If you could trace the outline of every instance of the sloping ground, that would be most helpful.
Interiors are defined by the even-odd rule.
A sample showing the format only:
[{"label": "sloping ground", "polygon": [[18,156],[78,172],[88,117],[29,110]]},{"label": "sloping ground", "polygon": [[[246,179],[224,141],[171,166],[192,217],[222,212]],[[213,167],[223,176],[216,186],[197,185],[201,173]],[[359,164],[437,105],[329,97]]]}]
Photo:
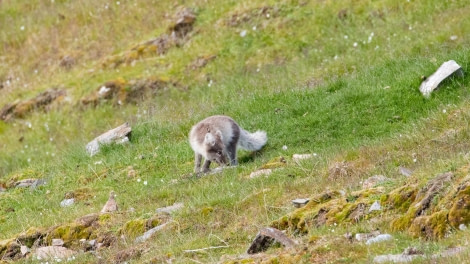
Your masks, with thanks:
[{"label": "sloping ground", "polygon": [[[470,198],[468,175],[469,109],[468,77],[447,81],[436,94],[426,101],[417,91],[422,75],[428,75],[445,60],[456,59],[468,71],[469,7],[465,1],[442,2],[348,1],[188,1],[181,5],[173,1],[141,2],[119,1],[0,1],[0,25],[13,25],[3,28],[0,37],[0,107],[0,163],[0,261],[39,262],[32,256],[39,247],[58,243],[76,252],[75,263],[162,263],[269,262],[276,263],[371,262],[374,255],[398,253],[412,245],[430,257],[451,248],[467,248]],[[191,176],[193,155],[187,143],[187,133],[193,124],[209,114],[232,115],[246,130],[268,130],[268,145],[260,152],[240,155],[240,166],[198,179]],[[243,256],[258,230],[268,225],[283,229],[289,237],[299,241],[299,249],[274,248],[255,256]],[[131,144],[106,146],[92,159],[84,151],[87,142],[104,131],[128,120],[134,126]],[[377,230],[394,235],[394,240],[374,245],[351,241],[351,235]],[[117,194],[118,212],[99,213],[111,190]],[[387,181],[365,188],[359,183],[372,175],[387,175]],[[294,210],[289,201],[299,197],[311,197],[306,207]],[[155,212],[159,208],[181,203],[185,206],[176,213]],[[271,174],[250,178],[255,168],[271,170]],[[295,161],[291,154],[309,152],[311,159]],[[400,166],[412,169],[412,176],[402,176],[398,170]],[[378,200],[383,209],[369,213],[369,207]],[[453,261],[459,264],[469,254],[461,253]],[[68,207],[59,205],[72,199],[74,203]]]}]

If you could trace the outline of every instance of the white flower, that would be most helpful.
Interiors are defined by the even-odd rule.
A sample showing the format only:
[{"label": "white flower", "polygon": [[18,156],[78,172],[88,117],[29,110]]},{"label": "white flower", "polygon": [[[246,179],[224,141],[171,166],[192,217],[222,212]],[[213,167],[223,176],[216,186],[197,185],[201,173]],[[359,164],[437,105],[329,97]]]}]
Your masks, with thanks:
[{"label": "white flower", "polygon": [[141,179],[139,178],[138,177],[137,182],[141,182]]},{"label": "white flower", "polygon": [[357,41],[356,43],[355,41],[353,44],[353,47],[357,47],[358,45]]},{"label": "white flower", "polygon": [[287,150],[288,148],[285,144],[282,148],[283,150]]},{"label": "white flower", "polygon": [[149,183],[146,181],[144,181],[143,184],[146,185]]},{"label": "white flower", "polygon": [[247,35],[247,31],[246,30],[242,30],[240,33],[241,38],[242,37],[245,37]]},{"label": "white flower", "polygon": [[21,26],[20,29],[22,31],[26,30],[25,29],[25,26]]}]

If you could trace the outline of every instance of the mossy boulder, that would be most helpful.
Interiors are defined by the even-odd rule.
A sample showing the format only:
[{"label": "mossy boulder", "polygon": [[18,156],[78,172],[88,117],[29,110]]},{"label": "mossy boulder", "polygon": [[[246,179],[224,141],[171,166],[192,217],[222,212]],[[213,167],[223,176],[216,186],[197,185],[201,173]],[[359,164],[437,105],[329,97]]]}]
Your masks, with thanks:
[{"label": "mossy boulder", "polygon": [[361,191],[352,193],[348,198],[342,195],[338,192],[327,192],[312,198],[310,200],[307,205],[294,211],[290,214],[272,222],[270,226],[283,230],[289,229],[294,232],[307,233],[310,228],[326,225],[348,223],[355,223],[367,217],[367,209],[376,200],[369,197],[372,195],[378,195],[382,193],[382,189],[368,189]]},{"label": "mossy boulder", "polygon": [[18,100],[12,103],[6,105],[0,109],[0,120],[8,121],[15,118],[23,118],[29,113],[37,109],[48,110],[49,105],[55,101],[66,96],[66,90],[60,90],[56,88],[52,88],[43,92],[39,94],[33,98],[21,101]]},{"label": "mossy boulder", "polygon": [[455,228],[458,228],[460,224],[465,224],[465,225],[470,223],[470,185],[465,185],[460,187],[458,192],[453,200],[453,204],[449,212],[448,218],[449,224]]},{"label": "mossy boulder", "polygon": [[46,231],[42,229],[33,227],[30,227],[29,229],[19,235],[16,239],[21,245],[24,245],[29,247],[30,248],[35,244],[39,244],[46,235]]},{"label": "mossy boulder", "polygon": [[135,219],[127,222],[124,225],[119,231],[120,235],[124,235],[127,238],[132,239],[132,240],[141,235],[146,231],[146,226],[147,220],[143,219]]},{"label": "mossy boulder", "polygon": [[51,246],[52,239],[63,239],[65,247],[75,247],[79,246],[79,239],[92,239],[96,238],[96,234],[95,234],[100,226],[98,220],[100,215],[96,214],[90,214],[77,219],[74,222],[54,227],[49,230],[45,239],[46,243]]},{"label": "mossy boulder", "polygon": [[19,244],[14,240],[16,239],[11,239],[7,240],[4,240],[0,241],[0,259],[3,260],[16,260],[20,258],[21,257],[20,244]]},{"label": "mossy boulder", "polygon": [[412,221],[411,225],[408,230],[409,233],[416,237],[424,237],[427,239],[436,239],[443,238],[447,232],[449,232],[450,228],[451,228],[447,220],[448,216],[448,210],[443,210],[432,214],[428,216],[421,216],[416,218]]},{"label": "mossy boulder", "polygon": [[122,78],[117,78],[119,79],[109,81],[101,85],[93,92],[89,95],[82,98],[81,101],[82,105],[87,105],[96,106],[103,102],[111,102],[115,105],[120,105],[130,103],[136,104],[149,97],[155,96],[159,92],[168,88],[169,87],[176,85],[176,83],[172,82],[167,77],[153,77],[145,79],[126,80]]}]

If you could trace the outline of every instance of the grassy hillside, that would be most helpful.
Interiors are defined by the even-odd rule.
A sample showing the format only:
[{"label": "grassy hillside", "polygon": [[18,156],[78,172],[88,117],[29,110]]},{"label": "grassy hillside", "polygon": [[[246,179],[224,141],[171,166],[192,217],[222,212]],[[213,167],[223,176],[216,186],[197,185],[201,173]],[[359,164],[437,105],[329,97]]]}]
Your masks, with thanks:
[{"label": "grassy hillside", "polygon": [[[408,184],[424,185],[438,174],[451,171],[465,179],[468,161],[469,77],[449,79],[427,100],[417,91],[423,76],[429,76],[445,61],[453,59],[467,72],[470,62],[470,22],[467,18],[470,11],[467,1],[257,1],[21,1],[5,0],[0,2],[0,109],[30,99],[52,87],[67,92],[48,106],[34,106],[7,120],[0,120],[0,188],[0,234],[0,239],[5,241],[34,228],[45,230],[68,224],[85,215],[99,212],[111,190],[116,191],[120,212],[100,217],[97,234],[113,238],[110,246],[76,255],[75,263],[115,263],[123,250],[140,251],[128,261],[132,263],[208,263],[238,261],[237,256],[244,253],[259,229],[295,211],[289,200],[301,197],[313,197],[328,190],[345,192],[348,197],[362,188],[362,181],[374,175],[384,175],[390,179],[381,185],[382,196]],[[443,237],[415,237],[405,230],[396,230],[389,224],[398,214],[385,210],[372,218],[359,222],[309,227],[305,235],[289,229],[287,234],[301,243],[302,249],[291,251],[280,248],[270,249],[267,254],[242,261],[370,263],[375,255],[400,253],[410,245],[431,256],[450,247],[466,246],[468,231],[451,230]],[[193,124],[212,114],[227,114],[249,131],[266,130],[269,143],[258,153],[239,152],[240,166],[200,178],[193,177],[193,153],[187,141],[187,134]],[[128,231],[137,223],[139,236],[143,231],[139,224],[155,216],[155,209],[182,202],[185,207],[171,216],[170,225],[142,245],[133,241],[137,233]],[[90,158],[84,146],[95,137],[125,122],[129,122],[133,130],[130,144],[104,146],[99,154]],[[373,231],[375,227],[394,236],[394,241],[369,246],[344,240],[343,234]],[[250,173],[280,156],[285,157],[288,164],[267,177],[249,178]],[[33,190],[12,187],[16,181],[29,178],[45,179],[47,183]],[[196,19],[178,32],[178,20],[182,12],[190,12]],[[115,97],[99,99],[100,89],[113,85],[120,90]],[[297,163],[290,158],[297,153],[317,153],[314,158]],[[439,262],[460,263],[469,256],[467,252]],[[60,202],[71,195],[77,200],[72,207],[60,207]],[[131,97],[137,84],[153,90]],[[413,175],[407,178],[398,172],[399,165],[413,170]],[[183,250],[212,247],[225,246],[189,254]],[[14,259],[22,264],[39,262],[30,258]],[[450,185],[455,189],[466,180],[456,181]],[[336,243],[345,243],[344,250],[337,250]],[[334,174],[337,166],[343,166],[343,173]]]}]

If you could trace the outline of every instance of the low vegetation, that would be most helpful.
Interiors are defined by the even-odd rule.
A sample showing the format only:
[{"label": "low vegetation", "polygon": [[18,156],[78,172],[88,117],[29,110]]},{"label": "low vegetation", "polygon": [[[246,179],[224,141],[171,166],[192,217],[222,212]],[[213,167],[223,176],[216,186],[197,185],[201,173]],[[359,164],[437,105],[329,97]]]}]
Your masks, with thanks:
[{"label": "low vegetation", "polygon": [[[470,8],[466,1],[322,1],[127,1],[5,0],[0,2],[0,24],[4,26],[0,35],[0,236],[0,262],[39,263],[31,254],[21,255],[20,246],[51,245],[53,239],[62,239],[65,247],[78,251],[71,263],[103,263],[118,262],[139,263],[370,263],[376,255],[401,253],[407,248],[416,248],[428,257],[451,248],[465,248],[462,252],[447,258],[438,258],[438,262],[459,263],[468,258],[469,190],[469,109],[470,22],[467,18]],[[227,114],[249,131],[266,130],[269,143],[257,153],[239,152],[239,166],[197,178],[192,173],[194,157],[187,138],[191,125],[212,114]],[[301,245],[296,249],[273,247],[259,255],[243,255],[261,227],[277,227]],[[420,83],[443,63],[452,59],[462,66],[465,76],[447,79],[427,100],[418,91]],[[133,126],[130,143],[102,146],[98,154],[90,157],[84,147],[91,139],[126,122]],[[392,240],[370,245],[350,239],[347,234],[368,233],[375,230],[393,235]],[[110,192],[114,190],[119,208],[117,212],[99,213]],[[388,179],[369,188],[361,184],[373,175],[383,175]],[[166,225],[142,243],[135,239],[162,224]],[[307,206],[297,209],[292,206],[291,199],[311,198]],[[155,210],[183,202],[183,208],[167,214]],[[250,174],[259,169],[272,169],[272,174],[250,178]],[[369,207],[377,200],[383,209],[369,213]],[[310,159],[294,160],[293,154],[312,154]],[[74,198],[72,206],[60,206],[62,200]],[[400,173],[400,167],[409,170],[411,175]],[[26,182],[36,182],[30,187],[19,187]],[[430,258],[424,258],[415,262],[428,263]]]}]

